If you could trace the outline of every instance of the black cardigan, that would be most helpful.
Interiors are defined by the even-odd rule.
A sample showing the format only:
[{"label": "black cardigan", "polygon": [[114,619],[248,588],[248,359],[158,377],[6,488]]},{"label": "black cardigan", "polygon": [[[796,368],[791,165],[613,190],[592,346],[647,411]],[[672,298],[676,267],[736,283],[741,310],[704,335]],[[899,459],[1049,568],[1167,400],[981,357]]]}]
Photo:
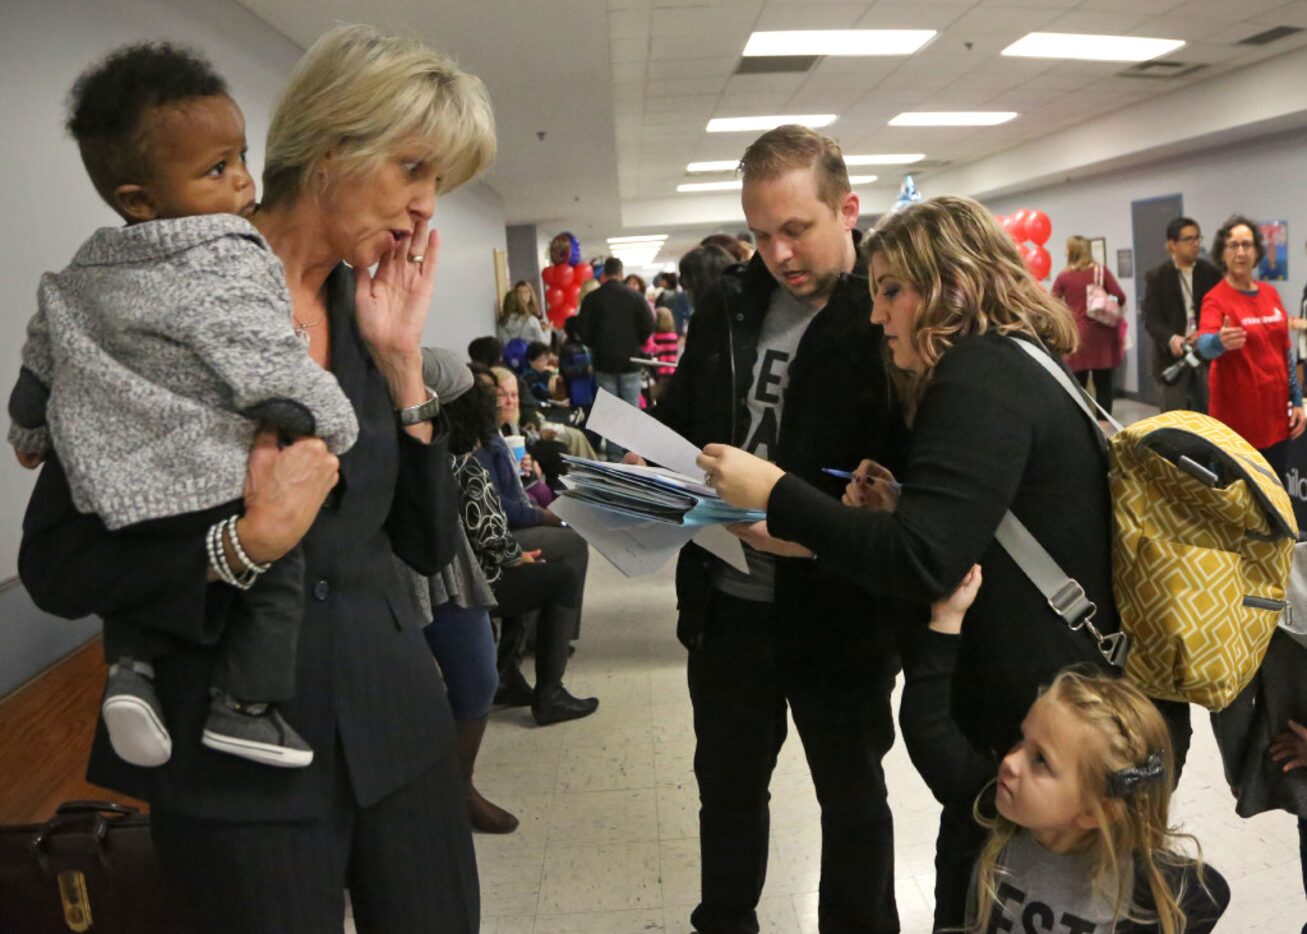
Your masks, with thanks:
[{"label": "black cardigan", "polygon": [[156,684],[173,742],[172,760],[157,769],[136,768],[115,757],[100,722],[87,775],[92,782],[150,801],[155,809],[231,821],[308,819],[324,814],[337,798],[337,757],[344,754],[355,799],[366,807],[428,770],[453,748],[452,720],[443,683],[423,639],[421,614],[392,557],[392,550],[424,574],[435,573],[454,553],[458,496],[443,439],[425,446],[397,429],[388,387],[368,355],[354,323],[354,274],[340,265],[327,280],[332,370],[355,409],[360,427],[359,442],[341,458],[341,484],[304,539],[306,602],[300,634],[295,698],[281,709],[314,749],[314,762],[306,769],[275,769],[209,750],[200,744],[218,638],[232,591],[223,583],[206,584],[207,559],[203,534],[161,539],[127,530],[110,534],[98,518],[75,512],[58,461],[45,465],[27,510],[19,562],[21,576],[38,607],[69,619],[93,614],[166,631],[176,638],[176,650],[156,662]]},{"label": "black cardigan", "polygon": [[891,514],[847,508],[789,473],[775,486],[767,508],[771,534],[804,544],[872,592],[928,603],[952,591],[973,563],[981,563],[985,581],[964,627],[952,700],[954,717],[975,747],[998,752],[1010,746],[1036,693],[1060,668],[1077,661],[1100,662],[1094,641],[1085,633],[1071,633],[993,537],[1003,514],[1010,508],[1066,571],[1080,581],[1098,608],[1095,624],[1109,633],[1118,630],[1111,589],[1110,548],[1111,521],[1105,448],[1094,427],[1063,389],[1012,341],[993,333],[961,340],[941,358],[919,407],[898,510]]},{"label": "black cardigan", "polygon": [[[864,266],[860,263],[853,273],[841,275],[825,307],[815,314],[800,341],[791,364],[774,458],[777,464],[813,485],[811,493],[836,507],[845,483],[822,473],[823,468],[852,469],[862,457],[872,456],[898,471],[906,448],[906,434],[882,359],[882,329],[869,323],[871,303]],[[675,374],[651,414],[699,447],[714,442],[742,445],[749,423],[747,403],[761,326],[777,284],[758,254],[747,266],[732,266],[701,300],[691,321],[684,351]],[[872,654],[893,653],[893,625],[910,612],[895,601],[879,600],[821,560],[778,558],[776,574],[776,599],[793,625],[830,644],[832,652],[864,646]],[[692,542],[682,550],[677,567],[679,638],[690,646],[700,637],[711,592],[712,557]]]}]

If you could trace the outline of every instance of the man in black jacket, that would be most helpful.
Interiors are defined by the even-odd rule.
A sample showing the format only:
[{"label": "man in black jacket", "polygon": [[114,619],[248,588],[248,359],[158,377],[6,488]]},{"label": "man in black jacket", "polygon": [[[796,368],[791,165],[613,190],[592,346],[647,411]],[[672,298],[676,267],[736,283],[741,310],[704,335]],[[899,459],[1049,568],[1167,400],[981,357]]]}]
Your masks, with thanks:
[{"label": "man in black jacket", "polygon": [[[894,737],[889,697],[898,667],[890,613],[856,585],[789,545],[755,531],[742,534],[751,573],[744,575],[692,544],[683,549],[677,568],[678,635],[689,650],[688,674],[697,742],[695,765],[701,800],[702,897],[691,919],[700,934],[758,932],[755,905],[764,885],[768,848],[768,783],[785,736],[787,703],[800,735],[822,807],[823,835],[819,919],[822,932],[899,931],[894,895],[893,834],[881,762]],[[881,329],[871,325],[868,283],[857,253],[858,197],[851,192],[842,156],[836,143],[806,128],[787,125],[762,135],[743,156],[743,207],[759,250],[747,266],[732,266],[696,307],[679,367],[652,414],[699,446],[726,441],[774,461],[838,498],[844,482],[823,474],[822,468],[850,469],[868,455],[889,466],[901,462],[904,434],[881,356]]]},{"label": "man in black jacket", "polygon": [[1221,274],[1213,264],[1199,256],[1202,238],[1198,224],[1190,218],[1181,217],[1169,222],[1167,229],[1167,250],[1171,258],[1146,273],[1143,306],[1144,323],[1155,344],[1154,375],[1162,389],[1163,412],[1184,408],[1206,413],[1208,394],[1208,367],[1205,361],[1196,366],[1182,366],[1176,379],[1169,383],[1162,377],[1165,370],[1183,360],[1197,338],[1197,327],[1204,295],[1221,280]]},{"label": "man in black jacket", "polygon": [[[652,314],[644,298],[623,283],[624,266],[619,258],[610,257],[604,262],[600,287],[592,292],[583,300],[578,316],[577,328],[581,339],[592,350],[597,385],[632,405],[639,405],[640,385],[639,364],[632,363],[630,358],[640,356],[652,332],[653,322]],[[608,455],[620,457],[625,451],[605,441]]]}]

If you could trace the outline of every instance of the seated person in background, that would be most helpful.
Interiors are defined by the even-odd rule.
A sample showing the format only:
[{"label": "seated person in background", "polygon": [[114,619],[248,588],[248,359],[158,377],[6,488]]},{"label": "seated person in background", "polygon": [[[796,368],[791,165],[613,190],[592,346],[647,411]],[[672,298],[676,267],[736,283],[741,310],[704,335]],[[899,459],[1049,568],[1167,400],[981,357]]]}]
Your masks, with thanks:
[{"label": "seated person in background", "polygon": [[[10,438],[24,466],[36,467],[53,449],[66,471],[75,505],[113,530],[149,524],[151,535],[207,531],[208,554],[234,593],[211,686],[212,700],[201,742],[211,749],[270,765],[304,768],[314,753],[276,708],[295,695],[295,654],[303,605],[303,556],[298,548],[271,564],[254,564],[243,551],[239,533],[249,449],[259,422],[291,435],[320,435],[335,455],[348,451],[358,436],[357,417],[333,376],[313,361],[292,325],[291,302],[280,262],[247,218],[255,208],[255,185],[245,166],[245,121],[222,80],[203,59],[162,43],[123,47],[82,75],[74,86],[69,125],[95,187],[127,226],[97,230],[62,272],[43,276],[10,406]],[[171,759],[172,742],[153,683],[154,665],[172,646],[149,630],[115,621],[106,624],[104,646],[110,671],[101,708],[114,752],[132,765],[156,768]]]},{"label": "seated person in background", "polygon": [[552,357],[549,345],[538,341],[528,344],[525,358],[526,366],[522,374],[523,380],[531,395],[541,404],[547,406],[557,404],[557,395],[554,391],[556,385],[561,381],[556,371],[551,367]]},{"label": "seated person in background", "polygon": [[[484,465],[484,450],[501,439],[495,430],[496,388],[493,376],[476,367],[474,388],[444,409],[451,424],[451,453],[455,454],[454,474],[464,495],[463,517],[466,533],[486,578],[490,581],[504,626],[501,642],[501,675],[514,706],[530,704],[535,721],[542,725],[583,717],[597,710],[598,699],[573,697],[561,683],[579,618],[585,579],[573,562],[552,559],[540,549],[526,549],[512,531],[492,474]],[[524,614],[538,613],[535,643],[536,685],[531,689],[518,667],[517,655],[526,639],[519,622]],[[459,437],[472,446],[464,450],[455,446]]]},{"label": "seated person in background", "polygon": [[559,371],[564,383],[568,399],[572,406],[589,411],[595,400],[597,387],[592,358],[589,349],[580,338],[576,316],[568,319],[563,328],[565,339],[559,351]]},{"label": "seated person in background", "polygon": [[501,432],[506,435],[521,434],[526,437],[528,450],[543,469],[551,486],[557,486],[557,477],[564,472],[560,454],[593,459],[596,455],[584,432],[572,426],[546,420],[545,411],[531,398],[532,407],[522,406],[521,380],[507,368],[495,366],[492,370],[500,387],[499,412]]}]

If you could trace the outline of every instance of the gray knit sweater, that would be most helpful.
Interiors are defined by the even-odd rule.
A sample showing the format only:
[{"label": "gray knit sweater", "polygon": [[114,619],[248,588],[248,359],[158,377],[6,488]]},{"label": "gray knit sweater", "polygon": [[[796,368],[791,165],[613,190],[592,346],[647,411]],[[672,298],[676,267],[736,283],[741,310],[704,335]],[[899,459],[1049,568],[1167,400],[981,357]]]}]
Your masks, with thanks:
[{"label": "gray knit sweater", "polygon": [[294,332],[289,294],[280,262],[254,227],[235,215],[203,215],[99,230],[82,246],[66,270],[44,275],[22,355],[24,369],[50,391],[45,413],[49,429],[13,424],[8,438],[20,450],[43,452],[51,442],[64,465],[77,509],[99,515],[109,528],[206,509],[241,497],[251,441],[259,419],[270,410],[291,415],[339,455],[357,439],[358,424],[352,407],[332,375],[314,362]]}]

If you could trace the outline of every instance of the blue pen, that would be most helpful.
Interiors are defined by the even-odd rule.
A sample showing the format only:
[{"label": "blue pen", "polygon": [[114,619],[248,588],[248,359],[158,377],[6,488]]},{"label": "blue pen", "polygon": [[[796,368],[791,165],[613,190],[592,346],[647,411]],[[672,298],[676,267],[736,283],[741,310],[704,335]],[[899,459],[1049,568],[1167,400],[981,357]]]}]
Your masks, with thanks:
[{"label": "blue pen", "polygon": [[[852,480],[854,476],[853,472],[830,468],[821,468],[822,472],[828,475],[844,479]],[[889,488],[896,492],[901,490],[901,484],[896,481],[889,481]]]}]

